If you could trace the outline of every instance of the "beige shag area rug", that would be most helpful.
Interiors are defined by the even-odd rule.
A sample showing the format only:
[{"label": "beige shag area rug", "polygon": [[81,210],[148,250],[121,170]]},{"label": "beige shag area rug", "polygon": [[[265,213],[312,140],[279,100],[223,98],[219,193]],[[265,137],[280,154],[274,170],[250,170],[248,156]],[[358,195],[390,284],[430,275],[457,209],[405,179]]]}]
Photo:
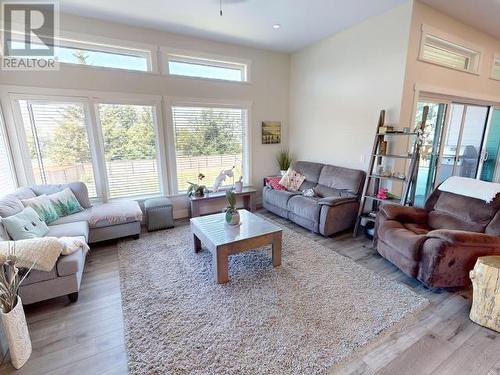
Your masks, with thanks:
[{"label": "beige shag area rug", "polygon": [[129,370],[133,374],[321,374],[404,318],[426,306],[428,301],[400,284],[388,280],[321,245],[289,229],[283,229],[282,267],[272,268],[270,248],[230,256],[230,282],[223,285],[215,284],[212,255],[206,250],[196,254],[192,250],[192,237],[188,225],[168,230],[143,235],[139,240],[119,243],[120,276]]}]

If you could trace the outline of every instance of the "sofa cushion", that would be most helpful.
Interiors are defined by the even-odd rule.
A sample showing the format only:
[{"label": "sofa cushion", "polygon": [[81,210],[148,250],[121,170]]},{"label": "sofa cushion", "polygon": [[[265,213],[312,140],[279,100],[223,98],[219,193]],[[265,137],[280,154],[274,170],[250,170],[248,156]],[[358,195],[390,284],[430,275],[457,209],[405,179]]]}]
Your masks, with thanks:
[{"label": "sofa cushion", "polygon": [[25,279],[22,284],[23,286],[28,285],[34,283],[40,282],[57,278],[58,277],[57,272],[57,267],[56,265],[53,269],[48,272],[36,270],[32,270],[28,276]]},{"label": "sofa cushion", "polygon": [[61,191],[66,188],[70,188],[83,208],[90,208],[92,205],[89,198],[87,186],[82,182],[73,182],[68,184],[48,184],[34,185],[30,187],[35,193],[36,195],[40,195],[44,194],[48,195],[56,193]]},{"label": "sofa cushion", "polygon": [[84,209],[83,211],[70,215],[63,217],[62,217],[51,223],[51,225],[55,225],[69,223],[80,221],[89,221],[91,217],[91,210],[93,209]]},{"label": "sofa cushion", "polygon": [[325,165],[322,169],[318,180],[318,184],[321,185],[339,190],[345,190],[356,195],[361,193],[364,181],[365,174],[363,171],[335,166],[329,165]]},{"label": "sofa cushion", "polygon": [[399,253],[405,257],[416,261],[420,260],[420,248],[427,238],[424,234],[417,234],[418,230],[412,227],[411,229],[396,221],[392,220],[385,220],[382,225],[380,225],[377,234],[380,240],[384,242],[395,252]]},{"label": "sofa cushion", "polygon": [[59,277],[75,274],[76,272],[84,267],[85,257],[84,252],[80,249],[68,255],[64,255],[60,257],[58,261],[56,266],[57,270],[57,273]]},{"label": "sofa cushion", "polygon": [[465,230],[477,232],[483,232],[495,215],[499,208],[500,200],[496,200],[488,204],[481,200],[447,192],[440,192],[440,193],[434,205],[434,210],[429,215],[429,224],[434,229],[450,229]]},{"label": "sofa cushion", "polygon": [[13,194],[9,194],[0,199],[0,217],[6,217],[14,215],[21,212],[24,208],[24,206],[19,198]]},{"label": "sofa cushion", "polygon": [[265,187],[263,193],[263,200],[267,203],[285,210],[287,210],[287,204],[289,199],[293,196],[298,194],[298,193],[281,190],[283,191],[275,190]]},{"label": "sofa cushion", "polygon": [[292,164],[291,168],[301,174],[305,176],[305,181],[307,181],[315,184],[318,183],[320,173],[324,165],[320,163],[309,162],[305,161],[297,161]]},{"label": "sofa cushion", "polygon": [[297,195],[290,198],[288,202],[288,210],[296,215],[306,218],[314,222],[319,222],[320,215],[321,205],[318,204],[318,199],[311,197],[306,197],[301,195]]},{"label": "sofa cushion", "polygon": [[77,237],[79,236],[84,237],[88,243],[89,226],[86,221],[79,221],[75,222],[53,225],[49,225],[49,231],[46,235],[46,237]]},{"label": "sofa cushion", "polygon": [[97,228],[140,221],[142,220],[142,211],[138,203],[132,200],[118,200],[110,202],[96,205],[94,205],[91,210],[91,216],[89,223],[90,228]]}]

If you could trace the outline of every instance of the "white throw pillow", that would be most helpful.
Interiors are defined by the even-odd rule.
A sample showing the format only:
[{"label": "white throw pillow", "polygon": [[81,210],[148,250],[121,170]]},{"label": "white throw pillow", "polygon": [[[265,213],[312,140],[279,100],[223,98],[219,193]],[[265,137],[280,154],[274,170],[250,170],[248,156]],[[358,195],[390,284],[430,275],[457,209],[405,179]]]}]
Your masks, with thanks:
[{"label": "white throw pillow", "polygon": [[294,170],[290,168],[286,173],[281,179],[279,183],[284,186],[285,186],[287,190],[294,191],[298,191],[305,179],[305,176],[302,175]]}]

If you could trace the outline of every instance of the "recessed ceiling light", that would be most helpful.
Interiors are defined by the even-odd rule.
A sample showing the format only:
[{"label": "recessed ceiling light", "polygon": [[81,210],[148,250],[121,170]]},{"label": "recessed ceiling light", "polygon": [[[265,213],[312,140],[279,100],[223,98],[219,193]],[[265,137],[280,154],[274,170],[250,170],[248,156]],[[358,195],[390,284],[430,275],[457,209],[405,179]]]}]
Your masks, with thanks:
[{"label": "recessed ceiling light", "polygon": [[280,29],[281,25],[279,24],[274,24],[272,27],[277,30]]}]

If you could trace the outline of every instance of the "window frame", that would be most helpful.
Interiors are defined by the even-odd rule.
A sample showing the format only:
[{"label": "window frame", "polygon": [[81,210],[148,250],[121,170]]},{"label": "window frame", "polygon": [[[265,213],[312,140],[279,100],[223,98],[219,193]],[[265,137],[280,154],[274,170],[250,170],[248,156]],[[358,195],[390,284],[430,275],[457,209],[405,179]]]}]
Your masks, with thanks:
[{"label": "window frame", "polygon": [[[165,143],[162,123],[161,96],[154,96],[135,94],[108,93],[91,91],[85,92],[74,90],[54,89],[55,94],[47,95],[43,93],[48,90],[41,88],[23,88],[22,91],[8,92],[9,100],[11,105],[18,146],[20,151],[19,157],[24,171],[24,178],[27,185],[32,185],[36,183],[27,142],[23,119],[18,101],[25,100],[42,103],[55,103],[53,102],[83,104],[85,113],[85,123],[88,136],[97,195],[92,202],[104,202],[123,199],[141,199],[154,196],[168,195],[170,190],[165,177],[166,173]],[[112,104],[147,105],[153,107],[153,113],[155,132],[157,139],[156,145],[157,153],[158,173],[160,192],[146,195],[134,195],[110,199],[104,155],[104,147],[101,127],[99,121],[97,106],[99,103]]]},{"label": "window frame", "polygon": [[494,54],[491,71],[490,78],[491,79],[495,80],[500,81],[500,74],[497,76],[495,76],[495,69],[497,68],[499,71],[500,73],[500,53],[495,53],[497,54]]},{"label": "window frame", "polygon": [[12,180],[14,187],[15,188],[19,187],[19,181],[15,169],[11,145],[8,134],[5,120],[2,107],[0,102],[0,143],[3,139],[4,146],[6,151],[7,163],[9,167],[10,176]]},{"label": "window frame", "polygon": [[253,178],[252,161],[252,112],[253,101],[223,100],[214,100],[198,98],[172,97],[167,96],[164,101],[166,109],[166,125],[168,144],[167,142],[168,158],[168,167],[169,171],[168,178],[170,186],[170,190],[173,196],[180,196],[185,195],[185,191],[179,191],[178,182],[175,131],[173,117],[173,112],[172,108],[177,106],[196,107],[212,107],[234,109],[241,109],[246,111],[246,120],[242,155],[243,173],[243,180],[244,186],[251,186]]},{"label": "window frame", "polygon": [[[417,59],[420,61],[453,70],[476,75],[480,75],[482,59],[484,54],[484,48],[470,42],[427,25],[422,24],[421,31],[420,45]],[[442,44],[446,44],[450,47],[446,51],[469,58],[469,67],[463,69],[444,64],[442,64],[427,58],[424,55],[426,44],[428,46],[427,39],[438,39]],[[441,47],[434,47],[439,48],[444,49]]]},{"label": "window frame", "polygon": [[[160,47],[161,60],[162,64],[162,73],[169,76],[191,79],[215,81],[220,82],[226,82],[238,84],[246,84],[251,83],[251,60],[233,57],[224,56],[200,52],[175,49],[164,47]],[[241,75],[241,80],[232,80],[216,78],[192,76],[170,73],[169,63],[171,61],[206,66],[210,67],[225,68],[235,70],[239,70]]]}]

